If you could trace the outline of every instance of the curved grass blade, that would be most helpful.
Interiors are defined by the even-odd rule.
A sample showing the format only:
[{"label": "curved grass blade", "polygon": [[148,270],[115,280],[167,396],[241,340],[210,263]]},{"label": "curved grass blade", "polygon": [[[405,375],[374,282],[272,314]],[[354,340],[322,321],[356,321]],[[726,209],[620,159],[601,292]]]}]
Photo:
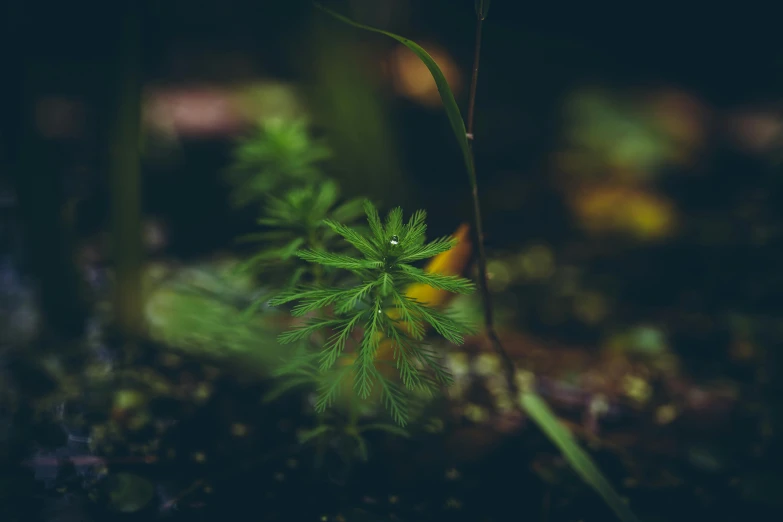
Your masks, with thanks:
[{"label": "curved grass blade", "polygon": [[571,466],[580,476],[587,483],[599,494],[606,503],[623,522],[639,522],[626,503],[613,488],[609,482],[600,471],[590,456],[579,445],[574,439],[572,435],[560,422],[545,402],[537,395],[526,391],[521,398],[522,405],[526,411],[547,436],[561,451]]},{"label": "curved grass blade", "polygon": [[475,171],[467,135],[466,128],[454,95],[443,73],[433,58],[420,46],[411,40],[389,32],[358,23],[315,2],[316,7],[333,17],[345,23],[361,29],[382,34],[392,38],[403,44],[416,54],[428,68],[434,79],[445,109],[451,127],[458,141],[469,176],[475,185]]}]

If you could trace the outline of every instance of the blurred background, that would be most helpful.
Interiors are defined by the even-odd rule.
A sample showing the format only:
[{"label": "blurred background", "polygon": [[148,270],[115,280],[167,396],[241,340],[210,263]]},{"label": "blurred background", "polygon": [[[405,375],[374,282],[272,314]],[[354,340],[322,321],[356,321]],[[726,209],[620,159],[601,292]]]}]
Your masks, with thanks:
[{"label": "blurred background", "polygon": [[[263,276],[228,284],[216,274],[250,254],[235,238],[257,229],[258,207],[238,204],[228,170],[242,160],[241,143],[267,122],[306,121],[305,131],[281,137],[288,158],[315,163],[341,185],[343,197],[369,197],[382,208],[427,209],[431,237],[446,235],[473,219],[468,176],[430,73],[414,54],[392,39],[339,24],[302,1],[9,2],[2,4],[3,41],[0,135],[0,512],[2,520],[212,519],[254,508],[260,517],[311,520],[431,520],[445,516],[477,520],[609,520],[612,515],[567,468],[536,428],[497,409],[489,384],[500,367],[478,338],[450,351],[450,365],[468,380],[450,398],[447,420],[407,445],[393,472],[381,451],[356,473],[330,470],[326,485],[313,481],[285,435],[299,422],[286,401],[257,411],[261,372],[236,383],[231,363],[246,367],[259,340],[275,337],[231,324],[237,309],[266,283]],[[537,376],[541,391],[644,520],[734,519],[780,509],[781,369],[783,265],[783,105],[783,54],[768,12],[672,3],[649,6],[523,3],[495,0],[485,23],[476,103],[475,150],[492,292],[504,341],[518,367]],[[411,38],[428,50],[445,74],[465,115],[473,61],[475,17],[471,0],[344,0],[323,3],[354,19]],[[452,304],[480,321],[480,303],[473,297]],[[199,302],[184,298],[182,287],[199,287]],[[237,472],[248,455],[262,460]],[[155,286],[163,277],[180,285]]]}]

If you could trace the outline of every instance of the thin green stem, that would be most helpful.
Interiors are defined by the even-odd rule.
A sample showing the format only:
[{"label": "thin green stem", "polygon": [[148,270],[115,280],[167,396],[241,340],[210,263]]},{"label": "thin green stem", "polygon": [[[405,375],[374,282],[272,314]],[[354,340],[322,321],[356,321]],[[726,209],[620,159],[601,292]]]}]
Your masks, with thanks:
[{"label": "thin green stem", "polygon": [[475,101],[479,68],[483,21],[482,17],[477,17],[476,32],[474,51],[474,62],[470,88],[467,123],[467,132],[469,137],[472,142],[474,136],[473,132]]},{"label": "thin green stem", "polygon": [[[324,248],[321,242],[318,238],[318,229],[313,225],[308,232],[308,248],[315,250],[320,250]],[[313,271],[314,283],[317,287],[323,285],[324,281],[324,275],[323,266],[319,264],[314,264]]]},{"label": "thin green stem", "polygon": [[[491,295],[488,285],[487,261],[484,243],[484,233],[482,216],[478,190],[477,176],[472,174],[470,178],[477,243],[478,256],[479,284],[483,305],[485,333],[497,355],[501,358],[508,387],[513,397],[518,397],[518,388],[515,377],[516,372],[514,363],[503,346],[494,326],[494,313]],[[474,54],[474,62],[469,96],[468,115],[466,128],[470,147],[470,160],[473,165],[472,172],[475,173],[475,159],[473,150],[475,102],[479,69],[483,19],[477,15],[476,36]]]},{"label": "thin green stem", "polygon": [[140,58],[141,8],[133,2],[127,2],[120,22],[123,26],[120,38],[120,58],[118,66],[117,91],[113,109],[110,176],[111,182],[113,256],[116,282],[114,291],[115,319],[126,344],[126,357],[131,359],[137,341],[142,334],[144,326],[142,307],[141,276],[143,260],[141,221],[140,154]]}]

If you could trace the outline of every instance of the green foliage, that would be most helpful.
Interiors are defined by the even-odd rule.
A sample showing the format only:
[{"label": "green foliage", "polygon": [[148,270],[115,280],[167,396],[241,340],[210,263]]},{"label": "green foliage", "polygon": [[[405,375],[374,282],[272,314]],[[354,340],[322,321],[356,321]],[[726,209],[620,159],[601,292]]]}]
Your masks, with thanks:
[{"label": "green foliage", "polygon": [[[410,263],[430,258],[451,248],[457,243],[455,238],[440,238],[428,243],[425,239],[426,228],[424,211],[415,212],[405,224],[402,211],[399,207],[390,212],[383,224],[375,206],[365,201],[364,207],[370,230],[364,233],[332,220],[325,220],[326,226],[355,248],[359,255],[354,255],[311,249],[298,250],[297,256],[304,260],[321,266],[350,272],[359,282],[350,288],[318,286],[300,287],[282,293],[269,302],[274,306],[297,302],[291,311],[293,316],[306,318],[301,324],[280,336],[279,341],[284,344],[310,339],[319,334],[325,337],[318,358],[320,372],[333,376],[320,386],[316,409],[322,412],[333,403],[343,378],[351,369],[354,374],[354,388],[363,400],[370,396],[374,384],[378,382],[381,398],[396,422],[404,426],[408,417],[405,389],[431,392],[440,386],[451,384],[451,375],[440,363],[434,351],[424,343],[425,325],[429,325],[450,342],[460,345],[470,328],[447,314],[434,309],[406,295],[403,289],[414,282],[449,292],[470,293],[475,289],[473,283],[461,277],[426,272]],[[394,360],[403,387],[385,377],[378,368],[377,352],[383,341],[392,343]],[[337,372],[330,372],[339,360],[344,359],[347,345],[356,343],[353,366],[340,365]]]},{"label": "green foliage", "polygon": [[[274,342],[276,333],[275,327],[279,320],[272,314],[256,317],[250,322],[242,316],[242,312],[254,298],[254,283],[248,278],[237,277],[237,271],[233,262],[224,266],[212,263],[204,266],[159,273],[154,267],[150,267],[145,274],[146,315],[148,334],[152,340],[201,358],[220,360],[230,366],[234,360],[246,371],[266,374],[269,368],[278,361],[280,347]],[[265,345],[265,350],[258,350],[259,344]]]},{"label": "green foliage", "polygon": [[[368,442],[364,434],[374,431],[380,431],[407,438],[409,434],[402,428],[390,423],[360,421],[362,417],[373,416],[374,407],[371,403],[352,400],[348,409],[349,415],[342,415],[333,410],[319,412],[315,426],[300,431],[298,436],[300,444],[316,443],[319,451],[319,458],[327,446],[337,449],[343,462],[349,463],[356,457],[363,461],[368,461]],[[299,388],[316,389],[332,384],[338,380],[335,376],[321,371],[319,367],[319,354],[308,350],[304,345],[299,345],[298,354],[276,370],[275,375],[281,378],[278,385],[264,395],[264,402],[273,402],[283,395]],[[337,375],[341,378],[349,367],[338,370]]]},{"label": "green foliage", "polygon": [[[268,292],[291,287],[303,282],[333,282],[332,270],[316,267],[298,258],[295,253],[302,248],[340,250],[335,240],[339,237],[325,224],[325,220],[333,220],[351,224],[363,214],[362,199],[343,201],[338,184],[323,174],[318,163],[330,157],[332,153],[324,144],[309,137],[306,125],[303,120],[291,121],[274,119],[260,124],[254,132],[240,141],[234,153],[234,162],[229,171],[229,180],[234,185],[232,198],[237,207],[254,203],[260,205],[261,215],[257,220],[260,230],[237,239],[239,243],[255,243],[259,249],[236,269],[239,273],[253,276],[264,282]],[[268,299],[268,295],[259,295],[246,311],[246,315],[253,312]]]},{"label": "green foliage", "polygon": [[331,157],[331,151],[322,143],[311,139],[304,121],[290,121],[282,119],[272,119],[259,124],[253,133],[242,139],[235,150],[232,164],[227,177],[234,187],[232,198],[235,205],[242,207],[252,203],[264,202],[267,195],[292,186],[320,181],[324,178],[317,164]]},{"label": "green foliage", "polygon": [[355,199],[340,203],[339,186],[332,180],[324,180],[319,182],[291,188],[280,197],[267,196],[262,215],[256,222],[265,230],[241,237],[238,241],[258,243],[262,249],[240,266],[242,271],[264,276],[268,281],[279,281],[285,287],[297,285],[308,275],[309,265],[295,255],[300,248],[340,248],[336,244],[337,234],[325,225],[325,220],[353,222],[362,215],[362,199]]},{"label": "green foliage", "polygon": [[369,457],[369,446],[365,435],[370,432],[384,432],[396,436],[408,438],[409,433],[396,425],[385,423],[359,423],[354,419],[348,422],[338,423],[322,423],[311,429],[303,430],[299,435],[299,444],[305,444],[314,440],[325,438],[329,441],[333,441],[342,454],[343,461],[349,462],[356,456],[363,462],[367,462]]},{"label": "green foliage", "polygon": [[[361,29],[385,35],[392,38],[406,46],[419,57],[431,73],[435,82],[443,104],[448,119],[453,132],[458,142],[472,186],[476,186],[476,179],[475,168],[465,125],[457,102],[445,76],[433,58],[420,46],[407,38],[382,30],[358,23],[315,2],[316,7],[333,17],[345,23]],[[488,2],[481,8],[486,11],[490,7]]]},{"label": "green foliage", "polygon": [[[527,391],[522,394],[520,404],[551,440],[563,453],[574,468],[587,483],[596,490],[621,519],[625,521],[636,521],[636,518],[627,506],[622,505],[618,495],[586,452],[581,449],[577,441],[564,430],[554,431],[552,427],[560,425],[558,419],[541,398],[531,392]],[[436,62],[421,46],[410,40],[392,33],[358,23],[316,3],[315,6],[338,20],[358,28],[388,36],[405,45],[421,59],[431,73],[439,91],[450,125],[459,144],[474,193],[477,191],[476,172],[471,148],[465,125],[454,96],[445,77]],[[489,8],[489,1],[476,1],[477,16],[481,19],[485,18]]]},{"label": "green foliage", "polygon": [[521,402],[527,412],[543,431],[562,451],[564,456],[576,473],[587,483],[595,489],[620,520],[628,522],[638,522],[638,518],[633,513],[625,502],[614,489],[587,452],[582,449],[572,435],[559,421],[544,400],[534,393],[522,392]]}]

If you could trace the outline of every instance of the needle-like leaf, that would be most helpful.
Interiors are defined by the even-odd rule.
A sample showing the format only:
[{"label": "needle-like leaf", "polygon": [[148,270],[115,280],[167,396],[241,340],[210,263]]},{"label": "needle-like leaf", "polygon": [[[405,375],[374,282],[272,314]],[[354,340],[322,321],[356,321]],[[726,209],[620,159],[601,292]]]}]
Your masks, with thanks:
[{"label": "needle-like leaf", "polygon": [[[417,211],[405,224],[401,207],[390,211],[383,222],[372,204],[365,201],[364,208],[370,228],[366,233],[333,220],[326,220],[325,225],[356,250],[356,254],[339,254],[323,250],[299,250],[296,255],[309,262],[351,272],[360,276],[360,283],[348,288],[298,288],[281,294],[270,302],[273,306],[296,302],[290,311],[295,317],[317,312],[325,314],[327,318],[315,318],[280,336],[281,343],[309,339],[320,330],[326,340],[320,347],[319,367],[322,372],[330,372],[339,359],[352,349],[354,388],[360,397],[369,398],[376,382],[384,381],[380,392],[387,407],[397,422],[404,423],[407,410],[403,403],[404,395],[376,366],[379,362],[378,354],[381,343],[390,343],[394,364],[404,389],[430,391],[450,382],[450,376],[431,349],[424,344],[425,327],[429,326],[450,342],[460,343],[470,328],[447,315],[405,295],[404,287],[411,283],[424,283],[435,288],[451,292],[468,293],[475,287],[469,280],[456,276],[426,272],[407,263],[442,254],[456,244],[456,238],[441,238],[425,244],[425,211]],[[331,381],[329,386],[323,385],[316,407],[324,408],[331,404],[337,389]]]}]

